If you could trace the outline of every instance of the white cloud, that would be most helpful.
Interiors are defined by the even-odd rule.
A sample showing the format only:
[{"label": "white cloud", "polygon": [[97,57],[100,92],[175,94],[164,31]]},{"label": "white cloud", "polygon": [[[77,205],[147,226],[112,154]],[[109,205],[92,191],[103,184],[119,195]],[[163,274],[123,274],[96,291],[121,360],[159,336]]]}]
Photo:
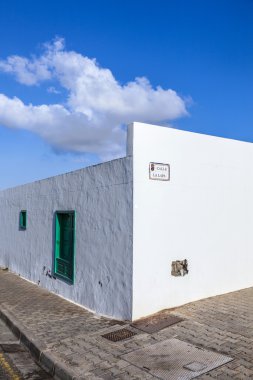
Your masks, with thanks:
[{"label": "white cloud", "polygon": [[[28,58],[17,56],[11,56],[4,60],[0,60],[0,71],[14,75],[18,82],[28,86],[37,85],[44,81],[52,80],[67,91],[68,96],[65,103],[52,105],[46,104],[35,106],[31,104],[25,105],[18,97],[10,98],[0,93],[0,124],[7,127],[27,129],[38,134],[54,146],[71,151],[96,153],[102,157],[116,157],[124,154],[125,133],[120,126],[133,121],[144,121],[153,123],[170,120],[187,115],[185,101],[172,89],[153,88],[147,78],[137,78],[133,81],[122,85],[116,80],[110,70],[100,67],[95,59],[91,59],[75,52],[65,50],[63,39],[57,39],[51,43],[45,45],[41,56]],[[54,92],[55,88],[51,86],[48,90]]]},{"label": "white cloud", "polygon": [[53,94],[58,94],[62,93],[53,86],[51,86],[47,88],[47,92]]},{"label": "white cloud", "polygon": [[28,85],[33,85],[39,82],[39,81],[46,80],[51,78],[51,73],[46,65],[41,61],[35,59],[31,61],[26,58],[14,55],[9,57],[4,61],[0,61],[0,70],[4,72],[14,74],[16,77],[17,81],[23,84]]}]

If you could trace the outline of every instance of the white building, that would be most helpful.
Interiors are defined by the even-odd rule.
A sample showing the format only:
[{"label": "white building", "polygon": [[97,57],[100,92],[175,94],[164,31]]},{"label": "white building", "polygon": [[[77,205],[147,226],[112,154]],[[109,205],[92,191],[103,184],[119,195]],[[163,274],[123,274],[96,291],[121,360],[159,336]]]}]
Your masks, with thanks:
[{"label": "white building", "polygon": [[[139,123],[134,123],[129,127],[127,157],[0,192],[0,208],[3,221],[0,232],[0,265],[49,290],[86,307],[98,313],[121,319],[136,319],[166,308],[170,308],[195,300],[252,286],[253,240],[253,144]],[[172,272],[172,262],[186,260],[189,268],[183,267],[178,273]]]}]

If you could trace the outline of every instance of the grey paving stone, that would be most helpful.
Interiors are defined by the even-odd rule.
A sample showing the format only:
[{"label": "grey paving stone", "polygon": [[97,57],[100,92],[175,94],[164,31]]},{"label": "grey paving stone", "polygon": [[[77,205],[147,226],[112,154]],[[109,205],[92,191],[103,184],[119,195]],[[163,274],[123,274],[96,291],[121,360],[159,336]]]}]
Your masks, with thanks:
[{"label": "grey paving stone", "polygon": [[[235,358],[232,362],[199,377],[199,379],[237,379],[246,380],[253,379],[253,288],[246,289],[224,295],[206,299],[183,306],[173,310],[173,314],[180,316],[183,321],[153,334],[149,334],[139,331],[137,335],[128,340],[115,343],[106,341],[101,335],[105,332],[113,331],[122,328],[121,322],[113,321],[107,318],[96,316],[86,310],[44,290],[30,283],[11,273],[0,271],[0,314],[2,309],[6,310],[18,320],[25,330],[26,334],[36,337],[36,342],[40,342],[45,354],[41,354],[41,358],[52,358],[64,366],[56,368],[61,377],[61,371],[67,368],[76,374],[76,380],[87,379],[93,380],[106,378],[121,379],[155,379],[152,375],[132,365],[127,364],[121,359],[121,355],[137,350],[170,338],[176,338],[200,347],[227,355]],[[128,323],[124,323],[124,328],[131,328]]]}]

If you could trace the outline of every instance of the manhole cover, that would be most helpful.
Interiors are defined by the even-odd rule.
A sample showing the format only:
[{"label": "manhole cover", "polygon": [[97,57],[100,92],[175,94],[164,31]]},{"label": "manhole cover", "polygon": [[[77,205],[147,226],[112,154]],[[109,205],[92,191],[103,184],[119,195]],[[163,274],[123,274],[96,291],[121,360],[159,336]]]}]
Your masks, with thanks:
[{"label": "manhole cover", "polygon": [[154,316],[142,319],[131,324],[131,326],[148,333],[154,333],[160,331],[160,330],[179,322],[181,322],[183,319],[172,314],[166,315],[159,314]]},{"label": "manhole cover", "polygon": [[172,338],[129,353],[122,355],[121,358],[138,367],[147,371],[154,376],[166,380],[176,380],[180,379],[189,380],[216,368],[233,360],[232,358],[213,352],[202,349],[174,338]]},{"label": "manhole cover", "polygon": [[101,336],[111,341],[115,342],[123,340],[131,337],[135,335],[136,335],[136,333],[127,329],[120,329],[122,330],[117,330],[103,335]]}]

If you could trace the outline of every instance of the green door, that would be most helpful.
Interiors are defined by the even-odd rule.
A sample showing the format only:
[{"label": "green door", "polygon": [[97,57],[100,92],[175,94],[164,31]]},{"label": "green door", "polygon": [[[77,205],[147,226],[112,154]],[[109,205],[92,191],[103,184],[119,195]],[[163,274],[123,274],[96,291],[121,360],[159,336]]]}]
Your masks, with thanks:
[{"label": "green door", "polygon": [[75,214],[72,210],[72,212],[56,212],[56,223],[55,230],[56,234],[55,239],[55,274],[60,276],[64,278],[73,283],[74,279],[74,249],[75,227]]}]

